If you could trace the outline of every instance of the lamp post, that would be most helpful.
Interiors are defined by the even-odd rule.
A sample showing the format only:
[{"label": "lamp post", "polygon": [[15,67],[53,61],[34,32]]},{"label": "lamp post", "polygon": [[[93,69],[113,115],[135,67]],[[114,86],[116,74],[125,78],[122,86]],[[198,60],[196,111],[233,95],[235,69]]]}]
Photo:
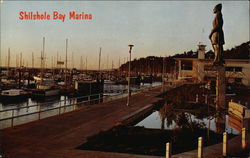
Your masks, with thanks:
[{"label": "lamp post", "polygon": [[163,66],[162,71],[162,92],[164,92],[164,75],[165,71],[165,67],[164,60],[165,62],[164,58],[165,59],[163,56],[163,61],[162,68]]},{"label": "lamp post", "polygon": [[130,98],[131,94],[130,89],[130,76],[131,62],[131,55],[132,47],[135,45],[128,45],[130,49],[129,50],[129,57],[130,55],[129,60],[129,67],[128,80],[128,92],[127,105],[128,107],[130,104]]}]

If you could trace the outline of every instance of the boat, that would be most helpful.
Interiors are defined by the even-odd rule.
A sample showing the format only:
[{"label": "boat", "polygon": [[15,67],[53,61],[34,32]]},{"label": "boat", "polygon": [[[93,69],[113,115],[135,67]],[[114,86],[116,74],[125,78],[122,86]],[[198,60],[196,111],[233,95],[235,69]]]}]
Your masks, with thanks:
[{"label": "boat", "polygon": [[34,78],[36,82],[36,89],[33,89],[32,94],[33,96],[38,97],[45,97],[59,95],[60,91],[59,87],[57,86],[55,81],[53,79],[43,78],[38,77],[34,76]]},{"label": "boat", "polygon": [[78,96],[83,96],[95,94],[99,94],[103,93],[104,83],[104,81],[103,80],[99,81],[101,80],[94,80],[90,81],[76,81],[75,84],[75,95]]},{"label": "boat", "polygon": [[0,97],[2,102],[3,101],[10,101],[14,99],[16,100],[25,99],[28,97],[29,94],[30,93],[21,89],[10,89],[8,90],[4,90],[2,91]]},{"label": "boat", "polygon": [[115,84],[115,82],[111,80],[104,80],[104,84]]},{"label": "boat", "polygon": [[74,85],[62,85],[60,88],[60,94],[67,95],[73,95],[75,93],[75,89]]}]

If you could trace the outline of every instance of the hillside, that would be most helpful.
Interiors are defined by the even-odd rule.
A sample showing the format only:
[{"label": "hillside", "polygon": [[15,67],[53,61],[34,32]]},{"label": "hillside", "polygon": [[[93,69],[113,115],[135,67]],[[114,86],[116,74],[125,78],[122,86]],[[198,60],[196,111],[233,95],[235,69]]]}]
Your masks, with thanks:
[{"label": "hillside", "polygon": [[[152,56],[148,56],[148,57],[138,59],[134,59],[131,63],[131,71],[135,73],[143,72],[144,73],[150,74],[161,73],[163,69],[163,57]],[[243,43],[242,44],[231,49],[225,50],[223,54],[224,58],[227,59],[249,59],[250,55],[250,41]],[[174,58],[197,58],[198,56],[197,51],[193,51],[191,50],[180,54],[175,54],[175,55],[164,58],[164,66],[165,72],[172,72],[176,71],[177,66],[175,62]],[[213,59],[214,57],[214,53],[211,49],[205,53],[205,58],[208,59]],[[123,71],[127,71],[128,69],[128,62],[126,63],[121,65],[120,70]]]}]

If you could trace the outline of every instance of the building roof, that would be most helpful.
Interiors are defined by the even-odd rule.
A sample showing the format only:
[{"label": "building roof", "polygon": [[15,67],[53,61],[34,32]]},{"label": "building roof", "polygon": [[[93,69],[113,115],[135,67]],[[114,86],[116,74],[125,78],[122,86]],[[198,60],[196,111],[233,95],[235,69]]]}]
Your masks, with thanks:
[{"label": "building roof", "polygon": [[[250,63],[250,59],[223,59],[227,62],[245,62]],[[176,60],[189,60],[196,61],[194,60],[208,61],[213,61],[213,59],[205,59],[191,58],[173,58]]]}]

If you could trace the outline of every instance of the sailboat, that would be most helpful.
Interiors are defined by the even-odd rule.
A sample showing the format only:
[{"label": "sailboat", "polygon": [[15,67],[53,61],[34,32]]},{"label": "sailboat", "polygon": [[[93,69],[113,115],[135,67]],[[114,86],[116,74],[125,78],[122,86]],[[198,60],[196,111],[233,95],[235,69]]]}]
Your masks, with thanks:
[{"label": "sailboat", "polygon": [[[66,51],[65,66],[65,73],[64,86],[63,84],[60,88],[60,93],[66,95],[70,95],[75,93],[75,88],[73,84],[72,85],[71,80],[67,79],[69,78],[68,75],[67,63],[68,59],[67,58],[68,54],[67,56],[68,48],[68,39],[66,39]],[[72,61],[70,62],[73,62],[73,58],[72,56]],[[73,70],[73,65],[72,68]]]},{"label": "sailboat", "polygon": [[36,88],[33,90],[32,94],[33,96],[42,97],[52,96],[59,95],[60,90],[58,86],[54,80],[54,79],[49,78],[45,78],[43,77],[44,71],[44,67],[45,63],[44,58],[45,37],[43,37],[43,50],[41,54],[41,77],[36,76],[32,77],[34,78],[36,84]]},{"label": "sailboat", "polygon": [[8,90],[4,90],[0,93],[0,97],[2,101],[11,101],[25,99],[28,97],[29,94],[30,93],[21,89],[10,89]]},{"label": "sailboat", "polygon": [[33,93],[33,96],[41,97],[45,97],[59,95],[60,90],[55,81],[53,80],[55,79],[42,78],[34,76],[35,81],[36,85],[36,89],[34,89],[32,95]]}]

